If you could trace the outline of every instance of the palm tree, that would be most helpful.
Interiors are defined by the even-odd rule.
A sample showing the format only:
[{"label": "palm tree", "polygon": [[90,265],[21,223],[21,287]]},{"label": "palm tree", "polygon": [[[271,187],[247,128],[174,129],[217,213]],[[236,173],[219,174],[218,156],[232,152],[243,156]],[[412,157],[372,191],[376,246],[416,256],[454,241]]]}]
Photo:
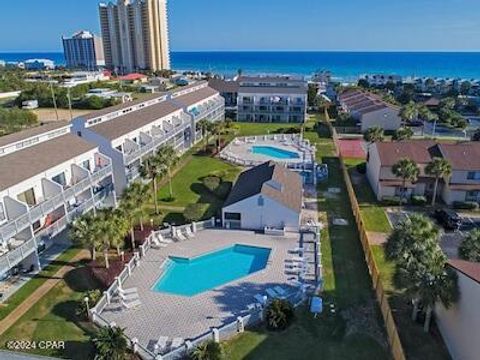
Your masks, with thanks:
[{"label": "palm tree", "polygon": [[151,180],[153,190],[152,194],[154,202],[155,208],[155,212],[158,216],[159,212],[158,205],[158,198],[157,200],[158,192],[157,179],[164,174],[164,170],[158,160],[158,159],[155,155],[144,160],[140,168],[140,173],[142,178],[145,179]]},{"label": "palm tree", "polygon": [[78,244],[85,248],[88,248],[90,252],[92,260],[96,260],[96,251],[99,246],[99,238],[96,232],[95,221],[95,216],[90,212],[84,214],[73,222],[72,226],[69,232],[70,237],[74,243]]},{"label": "palm tree", "polygon": [[413,101],[409,101],[407,104],[402,107],[399,114],[401,118],[404,122],[404,126],[407,122],[411,122],[417,118],[419,113],[417,104]]},{"label": "palm tree", "polygon": [[[109,251],[111,246],[116,247],[118,253],[120,253],[120,248],[124,239],[125,231],[124,221],[119,212],[112,209],[105,209],[98,212],[95,223],[94,225],[98,234],[99,234],[100,242],[103,251],[105,262],[105,267],[109,269]],[[123,233],[123,237],[121,237],[122,231]]]},{"label": "palm tree", "polygon": [[191,360],[223,360],[227,358],[224,347],[221,343],[217,343],[212,340],[201,343],[192,352],[190,356]]},{"label": "palm tree", "polygon": [[423,124],[422,129],[422,136],[424,135],[425,125],[425,121],[430,122],[436,122],[438,119],[438,115],[429,110],[428,107],[424,105],[420,105],[418,108],[418,115],[422,120]]},{"label": "palm tree", "polygon": [[158,149],[157,155],[158,163],[163,172],[167,174],[169,186],[169,190],[170,198],[173,199],[172,176],[172,168],[176,165],[178,161],[178,157],[174,149],[170,146],[163,146]]},{"label": "palm tree", "polygon": [[130,235],[132,247],[133,251],[135,249],[135,245],[134,228],[135,222],[139,217],[141,229],[143,230],[143,226],[144,204],[148,195],[148,187],[138,182],[134,182],[125,191],[123,195],[122,199],[120,203],[119,209],[122,213],[123,217],[128,221],[130,230]]},{"label": "palm tree", "polygon": [[103,327],[97,332],[97,336],[93,340],[94,343],[97,350],[97,359],[102,360],[122,360],[126,358],[127,348],[127,341],[125,335],[125,329],[118,327]]},{"label": "palm tree", "polygon": [[128,231],[130,227],[130,224],[128,220],[124,215],[124,214],[120,209],[116,209],[109,214],[110,219],[112,226],[110,232],[110,242],[111,246],[117,250],[117,254],[119,257],[121,253],[121,249],[125,244],[125,236]]},{"label": "palm tree", "polygon": [[472,262],[480,262],[480,229],[474,229],[464,238],[459,247],[458,252],[459,257],[464,260]]},{"label": "palm tree", "polygon": [[419,169],[417,165],[414,161],[407,158],[402,158],[397,163],[393,165],[392,170],[393,174],[397,177],[402,179],[402,198],[405,198],[406,192],[406,187],[407,181],[414,182],[417,180],[419,173]]},{"label": "palm tree", "polygon": [[425,173],[435,177],[435,181],[432,202],[432,206],[434,206],[436,201],[438,187],[439,179],[450,176],[452,169],[450,164],[447,159],[441,158],[436,157],[430,161],[427,165],[425,169]]},{"label": "palm tree", "polygon": [[413,130],[411,128],[407,127],[402,127],[397,130],[396,131],[394,135],[394,140],[401,141],[411,139],[414,134]]},{"label": "palm tree", "polygon": [[217,154],[220,150],[221,140],[221,137],[225,130],[225,124],[223,121],[219,121],[215,123],[214,122],[213,131],[212,129],[213,134],[217,136],[216,142],[216,146]]},{"label": "palm tree", "polygon": [[364,136],[365,141],[366,141],[372,144],[374,143],[383,141],[384,137],[384,132],[383,128],[379,127],[372,127],[368,129],[365,131]]},{"label": "palm tree", "polygon": [[202,130],[202,134],[204,141],[204,148],[205,152],[207,151],[208,141],[210,132],[213,130],[213,123],[207,119],[203,119],[199,121],[198,125],[201,129]]}]

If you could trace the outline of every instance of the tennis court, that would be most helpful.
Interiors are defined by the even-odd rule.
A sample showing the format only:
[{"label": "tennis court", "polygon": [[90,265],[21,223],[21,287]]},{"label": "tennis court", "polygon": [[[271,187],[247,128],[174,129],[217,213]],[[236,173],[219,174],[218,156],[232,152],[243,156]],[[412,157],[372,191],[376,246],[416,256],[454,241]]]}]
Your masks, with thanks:
[{"label": "tennis court", "polygon": [[361,139],[340,139],[339,144],[341,155],[345,158],[366,159],[366,153],[364,145],[364,141]]}]

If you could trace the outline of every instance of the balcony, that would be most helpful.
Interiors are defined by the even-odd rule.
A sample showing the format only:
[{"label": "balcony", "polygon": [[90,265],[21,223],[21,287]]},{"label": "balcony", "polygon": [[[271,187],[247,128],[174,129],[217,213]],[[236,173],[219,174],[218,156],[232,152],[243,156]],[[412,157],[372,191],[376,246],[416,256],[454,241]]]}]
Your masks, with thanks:
[{"label": "balcony", "polygon": [[173,118],[172,123],[164,123],[162,128],[158,127],[156,128],[152,128],[152,140],[149,142],[141,145],[137,145],[137,148],[125,154],[124,155],[124,164],[129,165],[140,159],[146,155],[151,154],[159,147],[164,144],[175,135],[191,126],[191,119],[188,115],[184,114],[182,116]]},{"label": "balcony", "polygon": [[190,112],[194,118],[196,122],[209,116],[216,111],[223,109],[225,106],[225,100],[222,98],[217,98],[213,100],[209,100],[208,102],[201,105],[191,110]]},{"label": "balcony", "polygon": [[[89,172],[84,169],[87,175],[86,177],[74,183],[70,186],[64,188],[58,186],[59,192],[54,195],[49,197],[40,203],[32,207],[28,208],[26,212],[14,219],[12,219],[0,227],[0,241],[6,241],[42,218],[46,216],[56,209],[64,204],[70,199],[80,194],[86,190],[92,187],[100,181],[112,174],[112,166],[109,159],[99,154],[96,154],[96,166],[93,172]],[[48,183],[53,183],[51,180],[43,179]]]},{"label": "balcony", "polygon": [[18,246],[0,256],[0,274],[4,273],[21,262],[23,260],[36,251],[38,244],[42,242],[45,237],[51,238],[57,235],[61,232],[66,229],[68,224],[73,220],[90,210],[105,199],[112,188],[107,187],[79,205],[70,209],[70,211],[64,216],[55,221],[53,224],[41,230],[29,239],[23,242],[18,242]]}]

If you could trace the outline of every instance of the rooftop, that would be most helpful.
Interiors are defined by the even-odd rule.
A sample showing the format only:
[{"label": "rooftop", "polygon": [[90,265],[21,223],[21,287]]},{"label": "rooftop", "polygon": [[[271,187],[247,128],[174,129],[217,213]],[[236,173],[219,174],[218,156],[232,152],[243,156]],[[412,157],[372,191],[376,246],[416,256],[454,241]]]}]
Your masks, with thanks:
[{"label": "rooftop", "polygon": [[255,93],[266,94],[278,95],[287,94],[300,94],[305,95],[307,92],[307,87],[295,87],[291,86],[287,87],[273,86],[262,86],[254,87],[240,86],[238,92],[248,94],[257,94]]},{"label": "rooftop", "polygon": [[465,275],[478,283],[480,283],[480,263],[471,262],[462,260],[455,259],[451,259],[448,264],[452,267]]},{"label": "rooftop", "polygon": [[303,188],[301,176],[296,173],[272,161],[267,162],[242,172],[232,189],[224,205],[228,206],[261,193],[271,198],[296,211],[300,212],[302,208]]},{"label": "rooftop", "polygon": [[69,126],[69,123],[65,121],[57,121],[59,122],[54,122],[43,124],[39,126],[28,129],[8,135],[2,136],[0,138],[0,147],[1,147],[21,141],[38,135],[58,129]]},{"label": "rooftop", "polygon": [[209,80],[209,86],[213,88],[221,93],[237,93],[239,89],[239,85],[238,81],[228,81],[214,78]]},{"label": "rooftop", "polygon": [[439,145],[443,157],[447,159],[451,165],[453,169],[458,170],[463,170],[467,171],[474,170],[478,171],[480,168],[480,143],[476,142],[468,142],[470,143],[447,144],[443,144]]},{"label": "rooftop", "polygon": [[217,91],[209,87],[206,87],[199,90],[188,93],[184,95],[179,96],[174,99],[175,101],[180,103],[187,107],[195,104],[203,100],[215,95],[219,95]]},{"label": "rooftop", "polygon": [[73,159],[76,157],[96,148],[96,145],[90,143],[77,136],[71,134],[67,134],[15,152],[4,156],[0,158],[0,169],[8,169],[8,171],[0,171],[0,191],[7,189],[28,179],[38,175],[56,166]]}]

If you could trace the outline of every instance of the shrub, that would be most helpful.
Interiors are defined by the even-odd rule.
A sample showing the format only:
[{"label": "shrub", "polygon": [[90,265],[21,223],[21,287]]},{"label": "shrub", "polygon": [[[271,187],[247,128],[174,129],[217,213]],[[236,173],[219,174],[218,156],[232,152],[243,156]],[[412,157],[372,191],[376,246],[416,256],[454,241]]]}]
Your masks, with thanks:
[{"label": "shrub", "polygon": [[201,344],[194,349],[190,355],[191,360],[223,360],[227,358],[224,346],[220,343],[217,343],[211,340]]},{"label": "shrub", "polygon": [[207,210],[207,209],[209,205],[207,204],[197,203],[195,204],[189,204],[185,209],[183,215],[185,219],[189,222],[200,221]]},{"label": "shrub", "polygon": [[213,193],[217,190],[221,183],[221,179],[217,176],[208,176],[202,179],[203,184],[209,191]]},{"label": "shrub", "polygon": [[480,229],[474,229],[464,238],[459,247],[458,252],[459,257],[464,260],[472,262],[480,262]]},{"label": "shrub", "polygon": [[274,299],[270,303],[265,310],[265,316],[267,328],[270,330],[279,331],[284,330],[290,326],[294,319],[295,314],[294,309],[292,304],[286,300]]},{"label": "shrub", "polygon": [[222,182],[218,188],[216,189],[215,194],[217,197],[223,200],[225,200],[229,194],[231,190],[232,186],[232,183],[230,182]]},{"label": "shrub", "polygon": [[479,204],[476,202],[464,202],[456,201],[453,203],[453,207],[456,209],[469,210],[478,210],[479,208]]},{"label": "shrub", "polygon": [[401,200],[402,204],[405,204],[409,201],[406,199],[402,199],[398,196],[386,196],[382,198],[382,204],[388,206],[398,206],[400,203]]},{"label": "shrub", "polygon": [[356,167],[358,173],[362,174],[366,174],[366,162],[365,162],[358,164]]},{"label": "shrub", "polygon": [[79,316],[86,317],[88,316],[87,311],[87,307],[86,302],[83,300],[86,298],[90,299],[88,304],[90,308],[94,307],[98,302],[101,298],[102,294],[100,290],[96,289],[97,290],[91,290],[87,291],[81,299],[80,299],[76,309],[76,315]]},{"label": "shrub", "polygon": [[411,197],[411,201],[412,205],[422,206],[427,204],[427,200],[425,196],[421,196],[415,195]]}]

